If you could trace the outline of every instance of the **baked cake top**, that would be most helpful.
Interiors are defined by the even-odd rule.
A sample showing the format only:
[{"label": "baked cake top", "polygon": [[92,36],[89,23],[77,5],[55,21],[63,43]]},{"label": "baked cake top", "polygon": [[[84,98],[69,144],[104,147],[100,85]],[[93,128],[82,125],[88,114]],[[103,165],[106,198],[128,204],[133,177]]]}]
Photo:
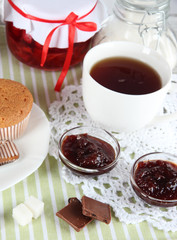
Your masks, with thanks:
[{"label": "baked cake top", "polygon": [[24,120],[31,111],[33,103],[33,98],[31,92],[22,84],[18,82],[7,79],[0,79],[0,126],[1,128],[11,126],[16,124]]}]

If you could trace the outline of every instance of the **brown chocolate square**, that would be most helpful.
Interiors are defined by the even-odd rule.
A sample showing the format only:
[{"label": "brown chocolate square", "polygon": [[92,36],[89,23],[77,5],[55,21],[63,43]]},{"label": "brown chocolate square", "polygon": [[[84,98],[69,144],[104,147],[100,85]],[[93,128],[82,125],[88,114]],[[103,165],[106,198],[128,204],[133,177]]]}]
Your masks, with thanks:
[{"label": "brown chocolate square", "polygon": [[72,198],[69,200],[69,204],[62,209],[56,213],[57,216],[65,221],[71,226],[78,232],[85,226],[93,220],[92,218],[85,216],[82,213],[82,205],[80,201],[76,198]]},{"label": "brown chocolate square", "polygon": [[70,203],[74,201],[79,201],[76,197],[72,197],[68,199],[68,203]]},{"label": "brown chocolate square", "polygon": [[109,205],[93,199],[86,196],[83,196],[82,199],[82,213],[86,216],[93,218],[106,223],[107,224],[109,224],[111,220],[111,214],[110,207]]}]

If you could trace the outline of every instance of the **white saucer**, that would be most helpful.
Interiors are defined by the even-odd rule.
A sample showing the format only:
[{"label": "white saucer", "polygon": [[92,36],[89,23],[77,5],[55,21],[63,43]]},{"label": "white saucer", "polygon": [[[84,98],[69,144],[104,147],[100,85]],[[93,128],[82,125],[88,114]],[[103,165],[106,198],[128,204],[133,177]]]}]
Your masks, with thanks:
[{"label": "white saucer", "polygon": [[34,103],[33,106],[28,126],[23,136],[18,139],[14,141],[18,149],[20,155],[19,159],[11,163],[4,165],[0,166],[0,191],[4,190],[14,185],[22,180],[31,174],[40,167],[40,166],[47,155],[48,151],[49,144],[50,132],[49,123],[43,111]]}]

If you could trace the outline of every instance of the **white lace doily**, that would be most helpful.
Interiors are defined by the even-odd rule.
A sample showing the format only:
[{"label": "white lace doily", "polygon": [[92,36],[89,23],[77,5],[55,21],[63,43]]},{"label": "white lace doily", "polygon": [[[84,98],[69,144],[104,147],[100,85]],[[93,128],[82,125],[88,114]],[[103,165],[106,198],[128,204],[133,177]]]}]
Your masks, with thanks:
[{"label": "white lace doily", "polygon": [[[130,170],[135,160],[144,154],[155,151],[162,151],[171,153],[177,155],[177,120],[170,123],[168,122],[158,125],[149,127],[129,133],[120,133],[112,132],[119,141],[121,148],[121,152],[119,161],[116,167],[110,172],[97,177],[79,176],[74,175],[70,170],[63,166],[62,170],[63,178],[68,182],[72,184],[82,184],[83,193],[88,196],[109,204],[113,209],[117,218],[122,222],[135,224],[145,220],[159,229],[164,229],[167,231],[177,231],[177,226],[176,207],[162,208],[149,205],[136,196],[131,187],[129,179],[130,177]],[[96,125],[89,117],[84,107],[82,97],[81,86],[66,86],[60,94],[61,100],[53,102],[49,108],[51,131],[51,137],[50,141],[49,154],[58,159],[58,142],[61,135],[64,131],[79,125],[92,126]],[[167,95],[163,106],[161,110],[160,114],[172,113],[177,111],[177,93],[174,92]],[[177,76],[173,74],[173,80],[177,82]]]}]

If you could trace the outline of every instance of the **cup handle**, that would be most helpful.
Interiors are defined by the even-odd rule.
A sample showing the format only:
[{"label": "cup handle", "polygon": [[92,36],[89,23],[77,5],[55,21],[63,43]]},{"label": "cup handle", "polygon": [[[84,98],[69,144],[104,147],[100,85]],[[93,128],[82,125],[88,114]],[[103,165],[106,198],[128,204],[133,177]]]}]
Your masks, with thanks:
[{"label": "cup handle", "polygon": [[163,123],[168,121],[168,122],[172,121],[177,120],[177,112],[176,112],[172,114],[168,114],[160,116],[156,116],[151,122],[148,126],[155,125],[160,124],[158,123]]},{"label": "cup handle", "polygon": [[[176,113],[161,115],[163,116],[157,116],[147,125],[149,126],[156,125],[160,123],[168,122],[177,120],[177,112],[174,112]],[[177,84],[176,82],[172,82],[171,84],[171,88],[169,89],[169,93],[173,93],[176,92],[177,94]]]},{"label": "cup handle", "polygon": [[173,81],[171,82],[171,86],[168,92],[171,93],[177,93],[177,82]]}]

